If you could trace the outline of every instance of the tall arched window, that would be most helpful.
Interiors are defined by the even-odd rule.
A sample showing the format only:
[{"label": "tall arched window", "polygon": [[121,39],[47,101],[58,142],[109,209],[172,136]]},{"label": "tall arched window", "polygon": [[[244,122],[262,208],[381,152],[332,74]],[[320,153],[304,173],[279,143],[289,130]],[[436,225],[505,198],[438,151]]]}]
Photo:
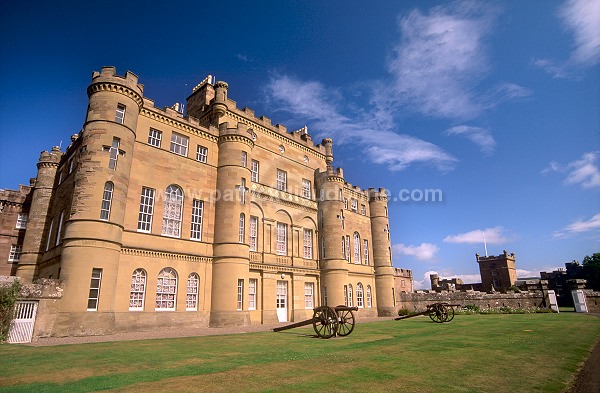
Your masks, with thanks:
[{"label": "tall arched window", "polygon": [[353,243],[354,250],[353,248],[354,254],[354,263],[359,264],[361,263],[360,241],[360,236],[358,232],[354,232],[353,237],[354,245]]},{"label": "tall arched window", "polygon": [[349,307],[353,307],[353,289],[351,284],[349,284],[348,287],[348,305]]},{"label": "tall arched window", "polygon": [[155,310],[175,310],[176,306],[177,282],[177,274],[175,270],[171,268],[164,268],[159,272],[156,293],[156,303]]},{"label": "tall arched window", "polygon": [[165,194],[164,209],[162,228],[162,234],[165,235],[175,237],[180,237],[181,230],[183,203],[183,192],[181,188],[175,185],[169,185],[166,190]]},{"label": "tall arched window", "polygon": [[186,311],[193,311],[197,310],[198,306],[199,282],[199,277],[197,273],[191,273],[188,277],[187,284],[186,307]]},{"label": "tall arched window", "polygon": [[357,301],[357,307],[362,308],[364,307],[363,292],[363,287],[362,283],[359,282],[357,285],[356,291]]},{"label": "tall arched window", "polygon": [[114,186],[112,182],[106,182],[104,188],[100,214],[100,220],[109,220]]},{"label": "tall arched window", "polygon": [[144,307],[145,292],[147,280],[147,276],[144,269],[139,268],[135,270],[132,274],[131,286],[130,293],[130,298],[129,311],[142,311]]},{"label": "tall arched window", "polygon": [[366,301],[367,307],[367,308],[371,308],[372,306],[372,294],[370,285],[367,285],[366,290],[366,297],[367,303]]}]

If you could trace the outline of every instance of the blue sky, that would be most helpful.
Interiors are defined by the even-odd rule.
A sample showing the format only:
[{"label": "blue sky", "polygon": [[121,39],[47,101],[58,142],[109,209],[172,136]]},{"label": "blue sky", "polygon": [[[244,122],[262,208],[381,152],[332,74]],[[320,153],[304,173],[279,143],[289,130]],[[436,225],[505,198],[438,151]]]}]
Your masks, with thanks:
[{"label": "blue sky", "polygon": [[[5,2],[0,17],[0,72],[0,188],[15,188],[35,176],[38,153],[59,144],[68,145],[70,135],[81,130],[87,104],[86,88],[93,72],[105,65],[115,65],[120,75],[131,69],[145,86],[145,95],[162,107],[183,101],[193,87],[209,73],[229,83],[231,99],[294,130],[306,125],[314,138],[333,137],[335,164],[344,168],[348,182],[363,187],[385,187],[391,191],[390,214],[395,266],[413,269],[416,285],[428,288],[428,272],[478,282],[475,252],[484,253],[483,232],[489,253],[516,252],[519,276],[531,276],[600,250],[600,2],[591,0],[553,1],[520,1],[336,1],[186,2],[122,2],[111,6],[85,2]],[[419,200],[426,190],[440,190],[443,201]]]}]

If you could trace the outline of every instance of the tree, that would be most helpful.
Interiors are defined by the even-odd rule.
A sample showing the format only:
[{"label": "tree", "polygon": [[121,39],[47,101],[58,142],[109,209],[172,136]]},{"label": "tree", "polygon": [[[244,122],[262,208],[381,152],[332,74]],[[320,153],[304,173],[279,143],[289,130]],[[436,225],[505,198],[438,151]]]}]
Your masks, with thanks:
[{"label": "tree", "polygon": [[585,279],[588,281],[587,286],[589,288],[600,291],[600,252],[595,253],[591,256],[585,256],[582,263]]}]

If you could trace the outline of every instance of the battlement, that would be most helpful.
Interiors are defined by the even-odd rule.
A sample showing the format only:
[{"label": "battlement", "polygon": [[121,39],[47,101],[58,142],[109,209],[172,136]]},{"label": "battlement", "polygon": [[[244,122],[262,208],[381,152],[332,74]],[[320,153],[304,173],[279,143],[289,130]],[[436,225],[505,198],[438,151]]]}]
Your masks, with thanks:
[{"label": "battlement", "polygon": [[253,139],[254,133],[252,129],[248,127],[245,123],[237,122],[239,123],[234,123],[224,122],[219,125],[219,134],[221,137],[226,136],[241,136],[247,138],[251,140]]},{"label": "battlement", "polygon": [[378,188],[380,189],[376,190],[373,188],[369,188],[368,190],[370,202],[377,201],[387,201],[388,199],[388,193],[387,189],[383,188]]},{"label": "battlement", "polygon": [[503,250],[503,254],[501,254],[497,256],[482,256],[478,253],[476,253],[476,258],[478,262],[494,261],[506,259],[513,260],[513,262],[516,258],[516,254],[513,252],[509,254],[508,254],[507,250]]},{"label": "battlement", "polygon": [[341,168],[336,168],[332,166],[328,165],[325,171],[322,171],[318,170],[315,175],[318,182],[322,181],[328,178],[329,177],[337,177],[342,179],[344,178],[343,169]]},{"label": "battlement", "polygon": [[138,76],[130,71],[126,71],[125,75],[121,76],[117,75],[115,66],[103,66],[100,72],[96,71],[92,72],[92,83],[98,82],[103,79],[107,79],[108,80],[112,79],[116,82],[120,82],[120,83],[133,89],[139,89],[139,94],[142,95],[144,90],[144,85],[138,83]]},{"label": "battlement", "polygon": [[344,185],[347,191],[348,191],[352,194],[363,199],[368,200],[369,198],[369,192],[370,191],[361,189],[359,186],[353,186],[351,183],[345,182]]}]

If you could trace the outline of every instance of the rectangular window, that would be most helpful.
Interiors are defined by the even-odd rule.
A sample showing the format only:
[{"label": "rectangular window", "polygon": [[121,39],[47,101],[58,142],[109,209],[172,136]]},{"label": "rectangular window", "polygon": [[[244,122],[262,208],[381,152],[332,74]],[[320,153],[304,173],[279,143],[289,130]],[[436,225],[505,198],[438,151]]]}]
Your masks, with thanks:
[{"label": "rectangular window", "polygon": [[327,290],[326,286],[323,286],[322,289],[323,305],[326,306],[327,304]]},{"label": "rectangular window", "polygon": [[355,199],[351,199],[351,209],[353,212],[357,212],[358,210],[358,201]]},{"label": "rectangular window", "polygon": [[58,245],[61,241],[61,235],[62,227],[64,216],[64,210],[62,210],[60,214],[60,216],[57,230],[56,239],[55,245]]},{"label": "rectangular window", "polygon": [[155,190],[150,188],[142,187],[139,215],[138,218],[138,232],[144,232],[149,233],[151,232],[151,228],[153,213],[153,209],[155,193]]},{"label": "rectangular window", "polygon": [[277,189],[281,191],[287,191],[287,172],[286,172],[279,169],[277,171]]},{"label": "rectangular window", "polygon": [[115,137],[114,136],[111,147],[109,148],[110,152],[109,165],[109,169],[116,169],[117,165],[120,143],[120,139]]},{"label": "rectangular window", "polygon": [[256,303],[257,283],[257,279],[249,279],[248,303],[248,309],[251,310],[256,310]]},{"label": "rectangular window", "polygon": [[118,103],[116,110],[116,114],[115,121],[120,124],[124,124],[124,121],[126,109],[125,105],[119,104]]},{"label": "rectangular window", "polygon": [[303,254],[304,258],[308,259],[312,259],[312,247],[313,231],[309,229],[304,229],[303,233],[304,237],[303,241],[304,247],[304,252]]},{"label": "rectangular window", "polygon": [[240,243],[244,243],[245,239],[245,217],[244,213],[242,213],[240,214],[239,225],[239,237],[238,242]]},{"label": "rectangular window", "polygon": [[171,138],[170,151],[176,154],[187,157],[189,138],[180,134],[173,132]]},{"label": "rectangular window", "polygon": [[243,310],[243,294],[244,280],[242,279],[238,279],[238,284],[237,291],[238,289],[237,298],[237,310]]},{"label": "rectangular window", "polygon": [[363,204],[361,204],[361,213],[362,215],[366,215],[366,206]]},{"label": "rectangular window", "polygon": [[247,164],[247,152],[243,151],[242,150],[241,157],[241,166],[245,168],[246,168]]},{"label": "rectangular window", "polygon": [[45,251],[48,251],[50,247],[51,242],[51,238],[53,229],[53,218],[51,218],[50,223],[49,229],[47,235],[47,239]]},{"label": "rectangular window", "polygon": [[369,253],[368,244],[368,240],[363,240],[364,258],[365,265],[369,265]]},{"label": "rectangular window", "polygon": [[304,290],[305,305],[305,309],[313,309],[314,307],[314,283],[305,283]]},{"label": "rectangular window", "polygon": [[279,255],[287,255],[287,224],[278,222],[277,225],[277,247],[276,247],[278,256]]},{"label": "rectangular window", "polygon": [[345,237],[345,241],[346,259],[349,264],[351,262],[350,241],[350,237],[351,236],[347,235]]},{"label": "rectangular window", "polygon": [[249,245],[250,251],[257,251],[257,233],[258,221],[258,217],[254,216],[250,216],[250,241]]},{"label": "rectangular window", "polygon": [[348,207],[348,199],[346,198],[344,198],[344,209],[346,209],[347,211]]},{"label": "rectangular window", "polygon": [[21,213],[17,215],[16,229],[26,229],[28,220],[28,214],[22,213]]},{"label": "rectangular window", "polygon": [[203,201],[195,199],[193,201],[192,208],[191,231],[190,238],[194,240],[202,240],[202,230],[203,208]]},{"label": "rectangular window", "polygon": [[109,220],[111,207],[112,198],[114,187],[112,182],[105,183],[102,201],[100,215],[100,219],[105,221]]},{"label": "rectangular window", "polygon": [[20,245],[11,245],[11,246],[8,259],[9,262],[19,262],[22,251],[22,246]]},{"label": "rectangular window", "polygon": [[202,163],[207,163],[208,150],[206,147],[199,145],[197,147],[197,151],[196,160]]},{"label": "rectangular window", "polygon": [[302,197],[310,199],[311,197],[311,183],[309,180],[303,179],[302,180]]},{"label": "rectangular window", "polygon": [[98,307],[99,295],[100,290],[102,273],[102,269],[97,269],[92,269],[92,273],[89,294],[88,300],[87,311],[97,311]]},{"label": "rectangular window", "polygon": [[322,257],[323,259],[326,258],[325,241],[324,235],[321,239],[321,243]]},{"label": "rectangular window", "polygon": [[346,285],[343,286],[344,296],[344,302],[345,306],[348,306],[348,286]]},{"label": "rectangular window", "polygon": [[73,170],[74,166],[74,160],[72,157],[69,161],[69,166],[68,173],[71,174]]},{"label": "rectangular window", "polygon": [[255,160],[251,160],[251,181],[254,182],[259,182],[259,162]]},{"label": "rectangular window", "polygon": [[152,128],[150,128],[148,138],[148,144],[152,146],[160,148],[162,139],[162,131],[157,130]]}]

